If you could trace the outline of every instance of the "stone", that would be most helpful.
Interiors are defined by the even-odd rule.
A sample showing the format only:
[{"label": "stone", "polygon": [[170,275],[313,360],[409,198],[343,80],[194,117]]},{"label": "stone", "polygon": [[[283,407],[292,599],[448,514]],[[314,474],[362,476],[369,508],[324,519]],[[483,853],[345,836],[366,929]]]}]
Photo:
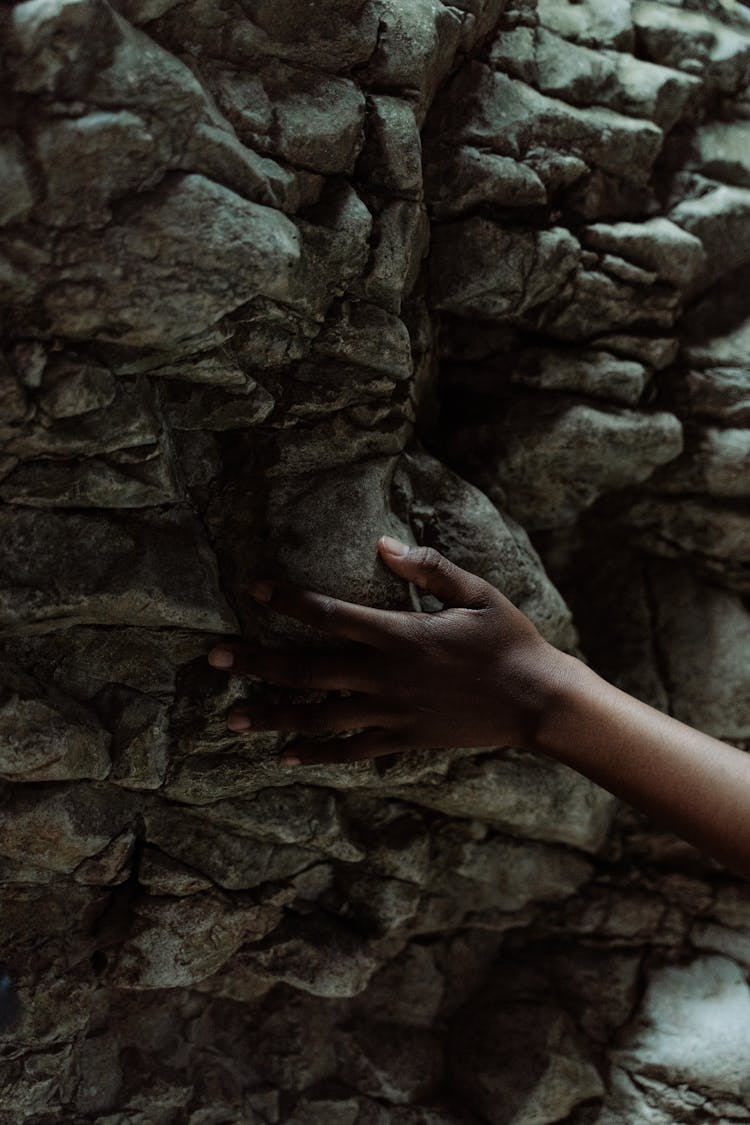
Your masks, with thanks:
[{"label": "stone", "polygon": [[750,615],[739,595],[696,580],[684,567],[661,563],[651,568],[651,581],[656,611],[656,636],[670,690],[672,714],[689,725],[724,740],[750,738],[750,670],[747,659],[736,657],[750,651]]},{"label": "stone", "polygon": [[747,513],[735,505],[692,496],[675,498],[647,496],[634,502],[623,515],[624,523],[635,531],[634,541],[650,552],[668,558],[692,557],[703,574],[720,580],[731,588],[744,592],[750,591],[750,556],[749,523]]},{"label": "stone", "polygon": [[[85,457],[143,446],[158,446],[162,424],[155,394],[147,379],[142,376],[110,383],[107,372],[97,368],[91,373],[74,361],[62,361],[60,381],[56,380],[57,365],[51,364],[49,384],[43,383],[40,391],[41,411],[31,414],[22,424],[8,427],[3,433],[6,449],[23,458],[69,455]],[[49,415],[45,409],[48,388],[50,393]]]},{"label": "stone", "polygon": [[107,776],[110,764],[108,751],[109,735],[99,724],[94,714],[53,688],[46,688],[32,677],[21,672],[10,663],[3,663],[0,682],[0,777],[4,781],[61,781],[87,778],[101,780]]},{"label": "stone", "polygon": [[353,999],[353,1011],[361,1014],[362,1018],[409,1027],[431,1027],[440,1009],[444,987],[443,976],[435,961],[435,957],[430,947],[412,941],[405,949],[380,968],[370,980],[365,991]]},{"label": "stone", "polygon": [[353,171],[356,158],[362,146],[365,102],[361,91],[348,79],[328,75],[316,76],[307,68],[302,69],[276,61],[250,76],[230,70],[219,72],[213,85],[221,108],[235,127],[241,140],[247,145],[264,150],[283,160],[321,174],[348,174]]},{"label": "stone", "polygon": [[280,920],[280,909],[272,904],[246,902],[211,891],[178,898],[158,897],[139,899],[131,928],[111,967],[112,979],[119,988],[141,990],[185,986],[201,981],[215,972],[230,959],[243,942],[258,940],[277,926]]},{"label": "stone", "polygon": [[298,873],[316,858],[315,852],[304,847],[266,843],[235,834],[208,822],[199,815],[176,808],[160,807],[145,815],[145,838],[163,853],[183,864],[194,872],[204,873],[213,884],[230,891],[249,890],[266,882],[280,882]]},{"label": "stone", "polygon": [[684,384],[685,392],[691,411],[697,418],[731,427],[746,427],[750,420],[750,379],[745,368],[725,367],[716,367],[686,373]]},{"label": "stone", "polygon": [[692,139],[691,154],[691,162],[706,175],[731,185],[746,188],[750,187],[750,161],[744,141],[744,127],[742,122],[729,122],[719,121],[705,124],[696,130]]},{"label": "stone", "polygon": [[583,244],[597,250],[613,252],[648,269],[653,270],[663,279],[681,288],[688,288],[705,266],[705,253],[700,239],[688,233],[666,218],[655,218],[639,223],[595,224],[587,228],[583,234]]},{"label": "stone", "polygon": [[385,205],[376,218],[373,227],[373,250],[362,280],[352,290],[354,294],[381,306],[393,314],[400,314],[404,300],[412,292],[428,247],[429,227],[423,205],[415,201],[396,199]]},{"label": "stone", "polygon": [[731,960],[720,956],[703,956],[685,965],[664,966],[651,974],[647,991],[636,1018],[627,1029],[622,1047],[615,1054],[617,1063],[637,1075],[641,1071],[655,1078],[704,1090],[708,1093],[746,1098],[750,1072],[750,1060],[747,1047],[747,1026],[750,1019],[750,997],[743,973]]},{"label": "stone", "polygon": [[34,203],[35,198],[27,165],[23,147],[18,137],[12,134],[7,134],[0,137],[0,182],[2,186],[0,196],[0,226],[25,218]]},{"label": "stone", "polygon": [[485,753],[478,758],[458,759],[444,783],[438,786],[417,785],[400,787],[384,786],[384,792],[454,817],[476,819],[507,833],[553,843],[563,843],[595,854],[605,838],[613,809],[613,797],[565,766],[543,762],[529,755],[515,753],[511,756]]},{"label": "stone", "polygon": [[366,302],[344,301],[330,311],[323,329],[315,340],[312,353],[315,357],[349,363],[383,373],[398,381],[408,380],[413,372],[411,342],[408,329],[400,318],[376,305]]},{"label": "stone", "polygon": [[[545,94],[582,107],[597,105],[631,116],[650,119],[663,129],[670,129],[689,108],[701,89],[700,80],[677,70],[642,61],[620,51],[610,51],[577,45],[541,27],[536,30],[528,59],[519,64],[517,53],[520,38],[531,36],[530,29],[521,28],[493,42],[490,58],[493,64],[512,76],[525,80]],[[567,11],[579,17],[580,11],[569,7]],[[547,14],[554,16],[550,7]]]},{"label": "stone", "polygon": [[200,807],[200,815],[203,819],[239,835],[274,844],[294,844],[321,851],[343,861],[357,862],[364,858],[364,853],[353,839],[340,815],[334,796],[318,788],[294,784],[262,789],[249,800],[220,800]]},{"label": "stone", "polygon": [[[289,292],[290,277],[299,256],[297,229],[281,214],[245,200],[199,175],[175,176],[143,202],[128,220],[108,226],[104,232],[88,239],[82,235],[60,244],[60,266],[50,281],[44,304],[51,332],[73,337],[94,336],[123,343],[162,347],[196,335],[259,293],[282,297]],[[191,237],[194,229],[202,231],[198,243]]]},{"label": "stone", "polygon": [[[195,519],[177,511],[149,513],[143,509],[125,525],[116,515],[39,512],[33,508],[6,509],[0,515],[2,550],[0,564],[3,585],[0,617],[2,633],[44,631],[70,625],[120,622],[133,625],[186,627],[215,632],[232,632],[237,624],[219,589],[215,559],[208,549],[203,529]],[[96,595],[97,577],[105,566],[109,575],[109,587]]]},{"label": "stone", "polygon": [[358,174],[375,187],[391,194],[402,194],[415,199],[419,196],[422,185],[421,140],[413,108],[409,102],[403,99],[387,95],[372,95],[368,100],[367,128],[364,146],[360,154],[357,169]]},{"label": "stone", "polygon": [[579,247],[575,238],[562,227],[540,232],[512,231],[485,219],[473,218],[440,228],[436,231],[431,248],[432,275],[436,307],[455,314],[499,321],[512,321],[547,301],[561,288],[578,265]]},{"label": "stone", "polygon": [[35,865],[52,872],[69,875],[84,861],[102,852],[119,833],[134,820],[135,813],[128,804],[103,782],[80,783],[62,786],[48,784],[45,789],[32,791],[21,786],[6,792],[4,813],[0,829],[0,856]]},{"label": "stone", "polygon": [[586,0],[582,3],[577,3],[573,0],[566,0],[562,3],[557,3],[553,0],[539,0],[538,7],[539,20],[542,26],[553,30],[560,35],[577,43],[599,48],[610,47],[626,51],[632,50],[633,42],[632,6],[630,0],[617,0],[613,3],[607,3],[602,0]]},{"label": "stone", "polygon": [[576,348],[561,349],[528,347],[518,351],[505,350],[489,357],[481,365],[477,363],[453,368],[448,376],[457,386],[466,385],[489,394],[506,392],[510,383],[537,390],[574,392],[607,402],[631,406],[637,405],[649,381],[649,372],[643,363],[633,360],[622,359],[605,350]]},{"label": "stone", "polygon": [[[521,161],[535,171],[549,191],[579,179],[592,167],[633,184],[642,183],[662,146],[662,131],[651,122],[626,116],[605,108],[580,109],[544,95],[515,79],[475,62],[462,69],[441,95],[426,133],[430,143],[435,136],[444,144],[449,139]],[[466,102],[468,113],[457,127],[450,124],[455,118],[450,109],[457,99]],[[554,146],[550,145],[549,137],[555,137]],[[425,152],[430,153],[426,139]]]},{"label": "stone", "polygon": [[670,366],[676,357],[679,349],[678,339],[671,337],[647,337],[633,336],[621,333],[600,335],[595,342],[597,346],[619,355],[634,359],[657,370],[661,370]]},{"label": "stone", "polygon": [[547,191],[539,176],[532,168],[510,157],[497,155],[474,146],[434,142],[427,151],[425,173],[425,192],[437,219],[448,219],[459,216],[483,203],[508,207],[524,207],[544,204],[547,200]]},{"label": "stone", "polygon": [[613,329],[645,328],[656,334],[670,331],[679,313],[679,295],[673,287],[667,285],[649,284],[654,279],[635,276],[628,272],[624,281],[621,276],[612,276],[601,269],[580,269],[573,278],[568,290],[561,293],[557,301],[541,312],[541,326],[549,334],[558,339],[583,342]]},{"label": "stone", "polygon": [[[46,196],[35,212],[43,222],[60,227],[81,223],[94,227],[103,227],[112,217],[110,203],[115,196],[137,189],[141,191],[154,186],[162,177],[171,157],[171,147],[168,137],[155,136],[143,118],[127,110],[112,112],[101,110],[74,118],[48,122],[35,135],[35,155],[46,182]],[[76,152],[76,161],[70,162],[67,155]]]},{"label": "stone", "polygon": [[336,1039],[337,1054],[341,1078],[349,1085],[363,1093],[396,1105],[422,1101],[428,1098],[434,1089],[440,1084],[443,1073],[443,1052],[437,1036],[432,1031],[412,1027],[404,1028],[392,1023],[378,1024],[373,1022],[356,1025],[350,1030],[340,1032]]},{"label": "stone", "polygon": [[373,5],[378,17],[380,28],[376,49],[360,75],[366,85],[391,91],[400,90],[416,94],[417,103],[417,121],[421,125],[425,112],[441,82],[451,66],[461,39],[463,16],[456,8],[446,7],[437,0],[419,0],[407,8],[393,0],[377,0]]},{"label": "stone", "polygon": [[586,1056],[572,1022],[565,1012],[539,1001],[534,1006],[510,1002],[490,1006],[486,1001],[454,1019],[450,1036],[449,1072],[462,1097],[472,1109],[494,1125],[534,1125],[552,1122],[561,1113],[566,1115],[581,1103],[602,1096],[604,1085],[596,1069]]},{"label": "stone", "polygon": [[705,288],[709,283],[747,263],[750,258],[750,247],[746,235],[746,217],[750,203],[750,191],[743,188],[720,186],[698,198],[685,200],[673,209],[670,216],[673,221],[702,242],[706,256],[706,263],[698,281],[701,288]]},{"label": "stone", "polygon": [[462,842],[457,850],[451,854],[452,863],[450,869],[463,878],[488,887],[492,898],[492,905],[508,911],[518,911],[531,902],[566,898],[575,893],[593,874],[592,865],[581,856],[545,845],[508,839],[498,836],[490,836],[482,840]]},{"label": "stone", "polygon": [[[542,529],[569,525],[602,494],[648,478],[656,467],[675,458],[683,448],[682,428],[677,418],[667,412],[643,413],[620,407],[595,407],[569,396],[542,397],[541,393],[532,401],[518,401],[494,421],[456,434],[453,448],[470,467],[469,476],[491,496],[498,485],[510,514],[527,528]],[[554,482],[546,476],[544,466],[554,462],[556,467]]]},{"label": "stone", "polygon": [[652,483],[655,490],[662,493],[691,494],[699,493],[720,498],[742,498],[750,495],[750,480],[747,475],[750,464],[750,431],[742,428],[723,427],[707,427],[694,434],[680,457],[654,474]]},{"label": "stone", "polygon": [[736,92],[747,80],[750,63],[750,35],[747,31],[728,26],[702,11],[677,12],[671,6],[647,0],[635,0],[633,7],[633,20],[640,49],[644,56],[660,64],[704,75],[706,83],[724,93]]},{"label": "stone", "polygon": [[363,990],[378,966],[378,961],[365,944],[357,940],[352,931],[324,916],[307,915],[296,918],[293,925],[284,923],[264,942],[257,942],[252,950],[247,953],[247,962],[259,976],[282,981],[314,996],[336,998],[355,996]]}]

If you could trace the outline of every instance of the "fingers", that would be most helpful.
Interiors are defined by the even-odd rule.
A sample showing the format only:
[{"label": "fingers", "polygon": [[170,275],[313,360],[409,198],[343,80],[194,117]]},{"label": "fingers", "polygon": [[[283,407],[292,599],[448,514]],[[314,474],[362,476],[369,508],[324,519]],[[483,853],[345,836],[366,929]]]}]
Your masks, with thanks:
[{"label": "fingers", "polygon": [[209,653],[208,660],[212,666],[243,676],[253,677],[302,690],[347,690],[363,692],[378,691],[379,681],[365,653],[330,654],[311,651],[291,651],[251,645],[241,642],[223,642]]},{"label": "fingers", "polygon": [[334,699],[312,704],[288,704],[272,705],[260,703],[240,704],[232,707],[227,719],[228,726],[234,731],[252,733],[259,731],[305,732],[311,734],[343,731],[391,724],[396,721],[396,716],[387,714],[377,705],[377,701],[363,697],[353,697],[342,700]]},{"label": "fingers", "polygon": [[248,588],[252,596],[275,611],[294,618],[331,635],[356,641],[376,647],[380,647],[387,643],[398,623],[399,613],[395,611],[383,610],[341,600],[284,582],[263,580],[252,583]]},{"label": "fingers", "polygon": [[431,547],[410,546],[388,536],[382,536],[378,542],[378,549],[383,560],[397,575],[436,595],[447,607],[483,608],[490,604],[494,589],[481,578],[457,566]]},{"label": "fingers", "polygon": [[297,766],[306,766],[328,764],[344,764],[378,757],[400,751],[398,737],[389,731],[373,729],[344,739],[334,739],[322,742],[291,744],[284,749],[280,759],[282,765]]}]

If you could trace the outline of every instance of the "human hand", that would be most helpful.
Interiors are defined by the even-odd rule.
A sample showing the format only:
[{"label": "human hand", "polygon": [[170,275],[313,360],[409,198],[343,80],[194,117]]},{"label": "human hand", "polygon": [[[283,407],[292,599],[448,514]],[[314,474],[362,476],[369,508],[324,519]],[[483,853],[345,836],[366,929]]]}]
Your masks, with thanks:
[{"label": "human hand", "polygon": [[435,613],[383,610],[346,602],[281,581],[256,581],[249,592],[262,604],[334,636],[355,642],[356,648],[333,654],[291,652],[238,642],[223,643],[210,651],[208,661],[214,667],[304,690],[348,691],[352,696],[302,704],[238,704],[231,708],[226,722],[233,732],[284,731],[319,735],[330,732],[360,731],[344,739],[296,742],[283,748],[281,765],[346,763],[415,749],[496,746],[534,747],[534,734],[554,687],[560,653],[544,640],[531,621],[491,584],[455,565],[432,548],[410,547],[386,536],[377,541],[380,557],[398,576],[435,595],[446,607]]}]

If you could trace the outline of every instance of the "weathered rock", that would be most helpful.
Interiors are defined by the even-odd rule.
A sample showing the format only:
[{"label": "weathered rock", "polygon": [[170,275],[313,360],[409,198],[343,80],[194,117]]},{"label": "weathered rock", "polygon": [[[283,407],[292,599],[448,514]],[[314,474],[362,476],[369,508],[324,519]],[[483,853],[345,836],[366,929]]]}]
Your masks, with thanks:
[{"label": "weathered rock", "polygon": [[656,614],[656,635],[669,687],[673,714],[687,724],[724,739],[750,739],[750,663],[747,658],[750,653],[750,614],[737,594],[699,582],[685,569],[663,564],[649,569]]},{"label": "weathered rock", "polygon": [[750,1079],[750,1060],[747,1047],[747,1026],[750,1019],[750,997],[744,976],[733,962],[723,957],[701,957],[688,966],[666,966],[652,974],[647,993],[636,1018],[627,1031],[622,1048],[616,1052],[617,1063],[632,1073],[643,1071],[647,1076],[671,1083],[684,1083],[714,1095],[734,1097],[744,1101]]},{"label": "weathered rock", "polygon": [[578,1104],[600,1096],[605,1090],[600,1076],[577,1042],[573,1023],[563,1012],[537,1001],[533,1006],[516,1002],[494,1005],[480,1004],[477,1009],[455,1019],[451,1033],[450,1073],[463,1097],[473,1109],[495,1125],[529,1125],[552,1122],[561,1112],[567,1114]]},{"label": "weathered rock", "polygon": [[0,1125],[95,1120],[103,1125],[477,1125],[482,1122],[693,1125],[747,1119],[750,1094],[742,1080],[741,968],[750,967],[748,895],[727,871],[576,773],[518,748],[441,747],[289,773],[277,759],[294,734],[229,732],[225,712],[235,703],[292,705],[325,697],[210,669],[205,655],[222,635],[296,651],[302,661],[358,650],[247,599],[246,581],[273,576],[380,609],[443,613],[440,600],[396,578],[375,553],[381,533],[434,547],[511,598],[547,639],[644,701],[740,746],[749,746],[747,432],[750,417],[747,218],[750,15],[738,0],[411,0],[225,0],[26,0],[0,9],[0,435],[2,682],[0,697],[0,989],[19,993],[21,1024],[2,1032]]},{"label": "weathered rock", "polygon": [[[231,632],[237,624],[220,591],[215,563],[200,523],[175,509],[154,515],[140,514],[126,523],[113,515],[51,514],[23,508],[0,512],[3,542],[0,569],[5,586],[2,592],[2,627],[4,632],[45,631],[64,626],[118,621],[130,625],[186,627],[218,632]],[[96,579],[105,566],[109,574],[109,587],[96,594]],[[59,573],[57,560],[61,555],[66,564]]]},{"label": "weathered rock", "polygon": [[9,664],[3,664],[0,681],[0,777],[5,781],[57,781],[87,778],[101,780],[107,776],[110,764],[108,750],[109,736],[90,711],[53,689],[47,688]]},{"label": "weathered rock", "polygon": [[[604,410],[567,396],[539,397],[517,402],[491,422],[456,433],[453,446],[457,454],[470,468],[470,474],[491,498],[502,497],[501,501],[521,524],[532,529],[568,526],[601,494],[646,479],[657,465],[673,459],[682,450],[682,430],[677,417],[666,412],[642,413],[614,407]],[[555,463],[557,476],[552,482],[544,474],[544,465]]]},{"label": "weathered rock", "polygon": [[688,288],[704,266],[705,256],[702,244],[699,239],[689,234],[668,220],[657,218],[640,223],[594,224],[585,230],[583,240],[585,245],[601,251],[611,251],[656,272],[661,278],[680,287]]},{"label": "weathered rock", "polygon": [[545,841],[564,843],[589,852],[596,852],[606,835],[613,807],[611,796],[566,767],[542,762],[530,755],[518,754],[499,756],[495,754],[457,761],[446,783],[432,787],[416,785],[397,789],[386,786],[387,793],[442,812],[448,815],[480,820],[503,831]]},{"label": "weathered rock", "polygon": [[512,231],[484,219],[476,218],[438,228],[431,249],[431,268],[437,308],[460,315],[501,321],[513,321],[550,300],[564,284],[577,267],[579,259],[579,245],[571,233],[559,228],[540,232]]}]

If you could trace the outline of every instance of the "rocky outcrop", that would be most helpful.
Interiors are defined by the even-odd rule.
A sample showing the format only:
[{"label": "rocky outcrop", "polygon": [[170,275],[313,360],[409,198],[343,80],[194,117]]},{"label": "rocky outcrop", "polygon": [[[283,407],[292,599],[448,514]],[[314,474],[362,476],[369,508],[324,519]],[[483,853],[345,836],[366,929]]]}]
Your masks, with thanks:
[{"label": "rocky outcrop", "polygon": [[218,673],[205,660],[221,636],[304,648],[332,643],[248,600],[247,578],[273,573],[353,601],[429,613],[440,604],[402,585],[375,559],[375,538],[387,532],[436,548],[504,591],[550,640],[651,704],[736,745],[750,746],[750,387],[747,283],[750,276],[750,12],[739,0],[336,0],[210,4],[200,0],[25,0],[0,10],[0,785],[0,994],[21,997],[21,1023],[0,1029],[0,1123],[380,1125],[625,1125],[750,1119],[750,1063],[747,1056],[750,897],[744,885],[574,772],[513,747],[438,749],[291,774],[277,765],[284,734],[233,734],[223,720],[233,700],[316,698]]}]

